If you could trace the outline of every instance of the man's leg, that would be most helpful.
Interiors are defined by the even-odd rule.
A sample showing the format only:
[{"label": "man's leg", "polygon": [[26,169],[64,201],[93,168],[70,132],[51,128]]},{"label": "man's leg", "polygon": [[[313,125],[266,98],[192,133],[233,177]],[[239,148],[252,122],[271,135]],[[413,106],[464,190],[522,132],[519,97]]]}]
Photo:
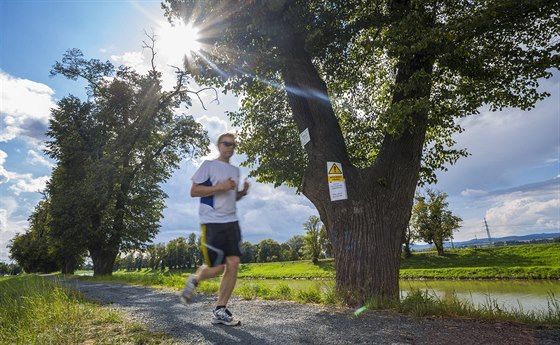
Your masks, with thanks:
[{"label": "man's leg", "polygon": [[240,262],[240,257],[236,256],[226,256],[225,272],[221,280],[217,306],[226,306],[231,296],[233,290],[235,286],[237,277],[238,269]]},{"label": "man's leg", "polygon": [[213,278],[220,274],[224,271],[225,265],[220,265],[213,267],[211,267],[204,265],[197,270],[196,275],[195,273],[197,282],[200,282],[209,279]]}]

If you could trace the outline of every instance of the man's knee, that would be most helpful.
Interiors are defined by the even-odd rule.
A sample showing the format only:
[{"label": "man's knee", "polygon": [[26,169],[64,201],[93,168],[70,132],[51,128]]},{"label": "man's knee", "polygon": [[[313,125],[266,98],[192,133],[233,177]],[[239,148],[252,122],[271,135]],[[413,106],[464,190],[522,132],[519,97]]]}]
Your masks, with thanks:
[{"label": "man's knee", "polygon": [[236,256],[229,256],[227,257],[226,258],[226,263],[227,269],[236,269],[239,267],[240,263],[240,257]]}]

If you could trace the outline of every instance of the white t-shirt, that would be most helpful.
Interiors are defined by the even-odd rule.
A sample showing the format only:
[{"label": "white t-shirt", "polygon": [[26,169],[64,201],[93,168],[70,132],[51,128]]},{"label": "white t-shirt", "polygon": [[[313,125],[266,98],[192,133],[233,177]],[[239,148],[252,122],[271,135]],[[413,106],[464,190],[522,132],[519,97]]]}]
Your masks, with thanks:
[{"label": "white t-shirt", "polygon": [[[237,221],[236,209],[237,187],[236,189],[218,193],[208,197],[200,197],[199,215],[201,224],[214,223],[225,223]],[[192,178],[193,183],[210,186],[214,186],[230,178],[238,185],[240,173],[238,168],[228,163],[215,159],[216,160],[205,161],[195,173]]]}]

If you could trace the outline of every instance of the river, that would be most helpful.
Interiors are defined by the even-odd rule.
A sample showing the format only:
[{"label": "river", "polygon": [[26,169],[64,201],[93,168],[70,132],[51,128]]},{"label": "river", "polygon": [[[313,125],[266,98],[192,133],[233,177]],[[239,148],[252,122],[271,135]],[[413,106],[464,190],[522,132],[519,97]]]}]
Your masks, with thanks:
[{"label": "river", "polygon": [[[411,289],[419,289],[427,291],[441,299],[449,298],[454,294],[462,301],[472,302],[475,306],[486,305],[497,305],[504,309],[543,312],[547,311],[553,295],[557,305],[560,305],[560,280],[402,280],[400,283],[401,295],[404,299]],[[323,290],[334,285],[334,281],[330,280],[258,280],[259,284],[263,284],[271,287],[281,283],[289,285],[292,289],[307,289],[315,287]],[[253,280],[239,280],[238,284],[250,284]]]}]

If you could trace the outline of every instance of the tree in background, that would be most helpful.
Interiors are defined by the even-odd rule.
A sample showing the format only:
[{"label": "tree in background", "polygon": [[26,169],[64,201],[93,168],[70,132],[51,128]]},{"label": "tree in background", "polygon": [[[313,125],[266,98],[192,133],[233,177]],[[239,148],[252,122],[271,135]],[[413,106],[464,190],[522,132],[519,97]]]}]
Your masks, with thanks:
[{"label": "tree in background", "polygon": [[2,262],[0,262],[0,274],[3,275],[16,275],[22,272],[22,268],[16,263],[9,263],[9,264]]},{"label": "tree in background", "polygon": [[403,246],[404,258],[408,258],[412,256],[411,246],[414,242],[417,236],[410,225],[410,223],[407,227],[406,231],[403,233],[403,237],[402,242]]},{"label": "tree in background", "polygon": [[294,235],[285,243],[290,247],[290,252],[289,259],[287,260],[292,260],[292,261],[301,259],[303,255],[303,248],[305,244],[304,236],[302,235]]},{"label": "tree in background", "polygon": [[315,216],[310,216],[308,220],[304,224],[304,230],[306,231],[306,235],[304,237],[304,241],[305,243],[303,249],[306,258],[310,259],[315,264],[317,264],[321,253],[320,232],[321,226],[321,222],[319,218]]},{"label": "tree in background", "polygon": [[431,190],[426,191],[427,196],[419,195],[416,196],[416,202],[413,208],[411,219],[411,225],[419,239],[435,246],[439,255],[443,257],[444,253],[443,241],[448,241],[453,239],[453,232],[460,227],[461,218],[452,214],[448,207],[448,202],[446,202],[447,194],[442,192]]},{"label": "tree in background", "polygon": [[332,258],[333,256],[333,247],[328,236],[328,233],[325,226],[324,223],[321,227],[319,235],[319,242],[321,247],[321,251],[327,259],[328,258]]},{"label": "tree in background", "polygon": [[53,111],[48,134],[52,140],[47,143],[49,156],[58,161],[49,188],[52,195],[53,210],[52,219],[53,234],[78,256],[86,247],[94,263],[94,275],[110,275],[118,252],[141,249],[157,234],[166,196],[159,185],[168,179],[182,158],[187,156],[194,157],[207,153],[209,143],[205,130],[190,116],[174,114],[181,105],[191,105],[190,93],[196,93],[187,89],[188,75],[178,70],[176,84],[171,91],[162,90],[161,72],[157,71],[153,63],[155,55],[155,40],[150,36],[150,43],[145,43],[152,56],[152,69],[144,76],[126,67],[115,68],[110,62],[102,62],[96,59],[86,60],[78,49],[69,50],[53,67],[52,76],[60,74],[72,80],[82,78],[87,82],[88,100],[82,101],[71,95],[63,98]]},{"label": "tree in background", "polygon": [[188,238],[187,242],[188,248],[188,252],[187,267],[197,267],[201,265],[203,261],[202,256],[202,255],[199,244],[198,245],[197,237],[195,233],[191,233]]},{"label": "tree in background", "polygon": [[281,254],[281,248],[280,244],[276,241],[272,239],[265,239],[258,243],[257,262],[261,263],[264,262],[275,262],[280,260]]},{"label": "tree in background", "polygon": [[241,263],[252,263],[257,262],[257,260],[258,246],[253,244],[252,243],[247,241],[243,241],[241,244]]},{"label": "tree in background", "polygon": [[168,268],[186,268],[190,267],[189,256],[189,246],[187,240],[183,237],[179,237],[168,242],[166,248],[166,261]]},{"label": "tree in background", "polygon": [[[559,64],[560,8],[554,0],[441,0],[317,1],[281,0],[277,1],[165,0],[164,8],[169,19],[180,17],[198,27],[204,47],[197,60],[186,63],[201,82],[221,86],[243,96],[240,111],[229,113],[234,126],[241,127],[239,151],[247,156],[245,165],[253,168],[251,173],[258,181],[296,187],[316,206],[333,245],[336,262],[336,288],[348,303],[362,305],[371,298],[399,299],[399,269],[402,238],[408,224],[417,183],[436,181],[436,172],[466,155],[466,151],[454,148],[452,134],[463,131],[454,119],[477,113],[483,104],[493,110],[509,107],[528,109],[547,95],[537,90],[539,79],[550,77]],[[334,202],[330,199],[326,170],[326,162],[339,162],[343,167],[348,199]],[[299,133],[308,129],[311,141],[301,148]]]},{"label": "tree in background", "polygon": [[[9,243],[10,258],[16,261],[26,272],[30,273],[41,272],[48,273],[59,270],[64,267],[64,253],[67,251],[62,243],[50,236],[51,230],[49,226],[50,208],[48,197],[46,197],[35,206],[34,210],[28,219],[29,223],[29,229],[23,234],[17,234]],[[73,271],[65,273],[73,273]]]}]

